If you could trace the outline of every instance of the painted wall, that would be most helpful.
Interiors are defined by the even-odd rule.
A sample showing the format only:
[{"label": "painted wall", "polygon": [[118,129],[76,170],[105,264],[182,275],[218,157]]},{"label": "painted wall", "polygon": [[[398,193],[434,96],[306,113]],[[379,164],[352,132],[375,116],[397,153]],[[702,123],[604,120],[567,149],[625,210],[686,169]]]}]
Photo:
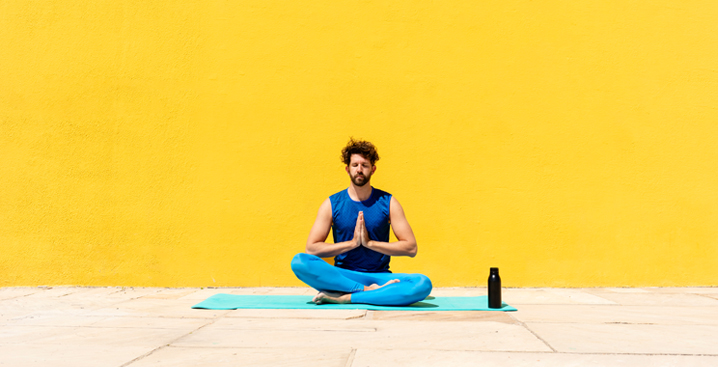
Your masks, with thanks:
[{"label": "painted wall", "polygon": [[426,273],[438,287],[485,285],[490,265],[500,267],[504,286],[663,286],[718,285],[718,3],[714,1],[503,1],[499,2],[333,1],[46,1],[10,0],[0,2],[0,286],[56,284],[159,286],[299,286],[288,266],[292,255],[301,251],[321,200],[348,185],[338,152],[351,135],[375,142],[381,155],[373,185],[393,193],[402,203],[419,241],[419,255],[413,259],[393,259],[393,271]]}]

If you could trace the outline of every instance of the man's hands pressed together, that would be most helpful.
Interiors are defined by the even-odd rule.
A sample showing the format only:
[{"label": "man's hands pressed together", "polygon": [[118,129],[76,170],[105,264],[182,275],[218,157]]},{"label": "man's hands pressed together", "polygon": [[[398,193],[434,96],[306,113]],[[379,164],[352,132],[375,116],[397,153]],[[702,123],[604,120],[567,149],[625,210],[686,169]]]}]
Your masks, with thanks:
[{"label": "man's hands pressed together", "polygon": [[363,246],[367,247],[370,240],[369,234],[365,223],[362,210],[358,215],[358,216],[354,233],[354,241],[356,245],[355,247]]},{"label": "man's hands pressed together", "polygon": [[331,201],[327,198],[320,208],[315,223],[310,232],[306,247],[307,253],[321,257],[333,257],[362,246],[388,256],[405,256],[414,257],[417,252],[416,240],[404,214],[403,209],[397,200],[392,197],[390,205],[390,218],[391,228],[399,241],[389,243],[370,238],[363,212],[358,213],[352,238],[346,241],[337,243],[329,243],[325,242],[331,230],[333,223]]}]

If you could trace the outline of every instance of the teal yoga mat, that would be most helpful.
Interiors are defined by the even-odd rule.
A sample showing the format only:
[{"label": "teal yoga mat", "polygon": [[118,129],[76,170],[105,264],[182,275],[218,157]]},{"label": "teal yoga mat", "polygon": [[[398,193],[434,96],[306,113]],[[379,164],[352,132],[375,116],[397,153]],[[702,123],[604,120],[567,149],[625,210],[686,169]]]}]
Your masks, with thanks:
[{"label": "teal yoga mat", "polygon": [[389,311],[518,311],[504,302],[501,309],[494,309],[488,308],[488,296],[466,297],[431,297],[408,306],[379,306],[364,304],[329,304],[317,305],[311,302],[313,296],[289,295],[246,295],[216,294],[193,306],[192,309],[207,309],[220,310],[243,309],[327,309],[359,309]]}]

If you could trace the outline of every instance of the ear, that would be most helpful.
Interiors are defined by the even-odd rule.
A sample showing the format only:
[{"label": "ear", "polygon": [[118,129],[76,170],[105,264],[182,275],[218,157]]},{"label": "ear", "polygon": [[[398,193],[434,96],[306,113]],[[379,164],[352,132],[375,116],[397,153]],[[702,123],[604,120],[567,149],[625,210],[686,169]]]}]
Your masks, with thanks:
[{"label": "ear", "polygon": [[372,174],[374,174],[376,170],[377,167],[374,165],[372,167]]},{"label": "ear", "polygon": [[349,165],[346,165],[345,167],[345,171],[348,173],[350,173],[350,169]]}]

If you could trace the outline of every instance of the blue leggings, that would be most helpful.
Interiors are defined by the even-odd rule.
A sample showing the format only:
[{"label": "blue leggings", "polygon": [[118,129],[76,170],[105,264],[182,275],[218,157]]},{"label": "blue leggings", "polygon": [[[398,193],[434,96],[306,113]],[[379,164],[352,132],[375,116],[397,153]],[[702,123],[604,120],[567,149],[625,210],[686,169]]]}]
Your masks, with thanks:
[{"label": "blue leggings", "polygon": [[[303,253],[299,253],[293,259],[291,265],[292,269],[298,278],[311,287],[319,291],[330,291],[346,293],[351,293],[351,303],[358,303],[389,306],[405,306],[423,300],[429,295],[432,289],[432,284],[428,277],[421,274],[367,273],[343,269],[333,266],[316,256]],[[363,291],[364,287],[374,284],[382,285],[393,279],[399,279],[400,281],[375,290]]]}]

